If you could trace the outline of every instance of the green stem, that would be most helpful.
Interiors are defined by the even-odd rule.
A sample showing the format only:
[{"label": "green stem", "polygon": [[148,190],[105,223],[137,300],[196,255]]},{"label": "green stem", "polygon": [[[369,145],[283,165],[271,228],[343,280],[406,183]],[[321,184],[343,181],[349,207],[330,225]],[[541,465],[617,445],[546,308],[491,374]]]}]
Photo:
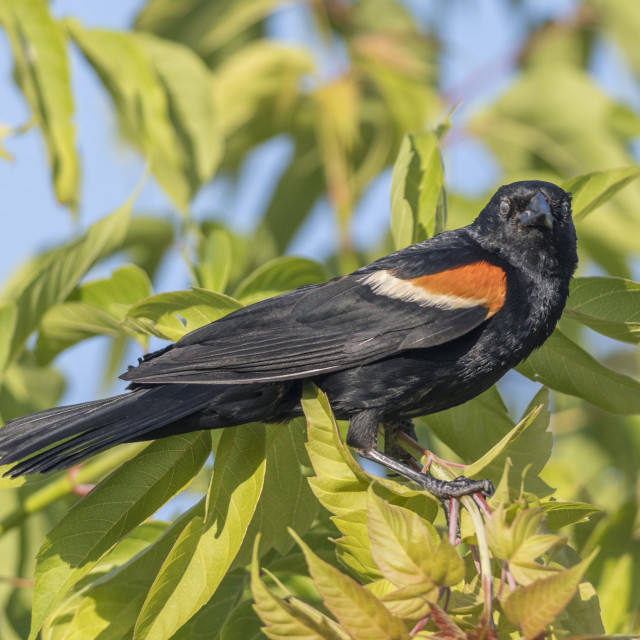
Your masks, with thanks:
[{"label": "green stem", "polygon": [[125,447],[120,447],[109,454],[98,458],[82,466],[73,479],[68,474],[64,474],[26,497],[20,508],[4,517],[0,522],[0,536],[13,528],[18,526],[31,515],[43,509],[73,492],[74,487],[80,484],[91,484],[101,479],[108,473],[121,464],[132,457],[135,452],[144,446],[135,444]]}]

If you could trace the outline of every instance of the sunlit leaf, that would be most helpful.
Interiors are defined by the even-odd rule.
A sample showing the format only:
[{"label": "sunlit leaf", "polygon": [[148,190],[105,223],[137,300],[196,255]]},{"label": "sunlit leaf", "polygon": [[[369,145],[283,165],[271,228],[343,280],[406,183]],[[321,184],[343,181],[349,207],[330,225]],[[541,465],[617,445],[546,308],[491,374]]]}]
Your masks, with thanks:
[{"label": "sunlit leaf", "polygon": [[[192,198],[202,184],[211,178],[222,153],[222,138],[215,108],[212,86],[213,80],[205,64],[187,47],[139,32],[136,37],[141,44],[158,76],[166,93],[171,123],[175,131],[175,139],[181,150],[182,170],[189,187],[187,198]],[[165,176],[163,172],[175,170],[171,162],[161,163],[159,159],[155,163],[154,172],[162,184],[169,184],[172,176]]]},{"label": "sunlit leaf", "polygon": [[210,453],[208,434],[194,433],[155,441],[135,458],[123,465],[77,504],[48,535],[38,555],[34,593],[31,638],[35,638],[44,620],[71,587],[86,574],[107,551],[133,528],[150,516],[171,497],[192,480]]},{"label": "sunlit leaf", "polygon": [[388,504],[377,496],[371,488],[367,495],[367,524],[369,537],[371,541],[371,552],[384,577],[399,587],[418,587],[426,593],[436,586],[451,587],[460,582],[464,575],[464,565],[460,556],[444,537],[437,547],[432,540],[436,530],[431,525],[409,510],[393,505]]},{"label": "sunlit leaf", "polygon": [[217,448],[207,503],[205,518],[194,518],[181,534],[162,566],[141,610],[135,629],[134,639],[167,640],[209,600],[220,584],[239,549],[250,522],[263,487],[265,468],[265,435],[263,425],[245,425],[241,428],[225,430]]},{"label": "sunlit leaf", "polygon": [[78,601],[70,613],[68,607],[63,606],[49,625],[44,626],[43,635],[47,638],[47,626],[51,627],[52,638],[62,627],[69,638],[80,637],[89,632],[96,638],[109,634],[114,638],[131,637],[138,614],[148,590],[162,562],[170,550],[177,537],[191,519],[199,514],[204,513],[204,499],[197,506],[189,510],[168,527],[163,526],[164,530],[161,535],[151,539],[145,537],[146,543],[133,558],[131,553],[125,556],[120,552],[118,557],[114,557],[123,545],[128,544],[128,552],[131,546],[129,538],[139,538],[140,532],[146,526],[160,524],[151,522],[139,527],[107,556],[107,560],[116,563],[114,569],[107,575],[101,577],[85,590],[80,590]]},{"label": "sunlit leaf", "polygon": [[[373,478],[360,467],[350,454],[348,448],[342,441],[327,398],[323,393],[311,385],[306,385],[303,392],[302,405],[307,421],[308,442],[307,451],[316,476],[309,478],[309,483],[314,493],[323,506],[333,514],[341,516],[352,511],[366,509],[366,491]],[[410,508],[427,520],[431,520],[435,517],[436,507],[434,499],[429,494],[410,485],[404,485],[386,478],[374,478],[379,486],[379,495],[393,503]]]},{"label": "sunlit leaf", "polygon": [[387,639],[408,639],[408,632],[402,621],[391,614],[377,598],[352,579],[322,560],[296,535],[292,533],[305,556],[311,576],[327,607],[354,640],[368,640],[372,638]]},{"label": "sunlit leaf", "polygon": [[176,341],[187,333],[216,320],[242,307],[240,303],[226,295],[201,289],[194,289],[190,291],[177,291],[157,294],[141,301],[131,307],[127,313],[126,321],[135,329],[167,340]]},{"label": "sunlit leaf", "polygon": [[10,358],[15,358],[24,346],[25,341],[36,328],[45,312],[52,306],[65,300],[80,280],[95,263],[111,253],[119,247],[126,233],[132,198],[114,212],[91,226],[81,238],[57,250],[48,253],[44,259],[35,261],[34,269],[25,271],[21,282],[15,281],[11,289],[5,295],[13,296],[17,307],[17,314]]},{"label": "sunlit leaf", "polygon": [[306,439],[305,421],[298,419],[282,424],[269,426],[267,430],[266,455],[266,468],[263,491],[257,506],[243,546],[234,562],[234,566],[245,566],[250,560],[250,555],[256,533],[260,532],[260,555],[273,546],[280,554],[285,555],[294,543],[286,531],[289,526],[302,535],[307,532],[316,518],[319,506],[310,488],[307,478],[310,465],[305,447]]},{"label": "sunlit leaf", "polygon": [[594,557],[593,553],[589,558],[568,569],[545,578],[541,578],[524,587],[509,594],[503,604],[503,609],[509,620],[518,625],[527,638],[533,638],[544,631],[545,627],[551,624],[572,598],[575,593],[585,571]]},{"label": "sunlit leaf", "polygon": [[232,267],[232,242],[230,233],[224,229],[214,228],[201,238],[199,249],[199,260],[195,268],[198,286],[205,289],[223,293],[227,285]]},{"label": "sunlit leaf", "polygon": [[304,609],[291,602],[278,597],[267,588],[260,576],[256,544],[251,569],[251,589],[256,611],[265,625],[264,632],[270,639],[290,638],[294,637],[300,640],[314,640],[321,638],[328,640],[346,640],[349,636],[332,620],[318,611],[308,608]]},{"label": "sunlit leaf", "polygon": [[126,265],[114,271],[111,277],[81,285],[72,295],[72,300],[51,308],[44,315],[40,328],[36,345],[36,356],[39,362],[47,363],[60,352],[82,340],[98,335],[121,336],[124,331],[124,321],[128,308],[140,299],[148,297],[151,293],[151,284],[145,272],[135,265]]},{"label": "sunlit leaf", "polygon": [[234,296],[244,304],[248,305],[267,298],[284,293],[305,285],[323,282],[329,278],[323,266],[318,263],[308,259],[292,256],[282,256],[267,263],[253,272],[238,286]]},{"label": "sunlit leaf", "polygon": [[545,512],[538,508],[529,508],[518,513],[511,524],[507,524],[503,507],[498,507],[487,526],[487,537],[491,551],[496,558],[507,561],[510,571],[518,584],[527,585],[539,578],[559,570],[555,567],[548,566],[537,562],[538,558],[555,546],[560,546],[566,543],[566,537],[547,533],[544,528]]},{"label": "sunlit leaf", "polygon": [[437,135],[432,130],[408,135],[404,138],[393,172],[391,194],[392,231],[395,247],[399,249],[430,237],[444,229],[446,221],[446,198],[444,190],[444,171],[440,154]]},{"label": "sunlit leaf", "polygon": [[74,146],[73,105],[69,67],[63,35],[58,25],[53,19],[44,0],[0,0],[0,19],[9,36],[15,63],[16,79],[26,98],[43,135],[51,167],[53,183],[58,200],[74,209],[77,207],[79,174],[78,160]]},{"label": "sunlit leaf", "polygon": [[[125,133],[149,160],[152,172],[162,187],[179,208],[186,210],[199,185],[210,176],[219,155],[220,142],[215,132],[213,118],[213,104],[208,85],[209,79],[207,70],[190,51],[174,43],[165,43],[147,36],[139,38],[136,34],[84,28],[76,21],[68,20],[64,23],[75,43],[100,77],[112,98]],[[178,70],[173,66],[180,63]]]}]

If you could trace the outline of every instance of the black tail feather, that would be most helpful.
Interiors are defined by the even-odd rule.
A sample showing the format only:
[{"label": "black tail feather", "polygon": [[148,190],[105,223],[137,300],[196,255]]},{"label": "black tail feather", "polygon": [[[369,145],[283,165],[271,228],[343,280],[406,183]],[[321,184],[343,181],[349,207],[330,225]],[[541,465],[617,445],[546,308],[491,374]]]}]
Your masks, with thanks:
[{"label": "black tail feather", "polygon": [[144,439],[144,434],[179,420],[199,410],[209,402],[213,394],[210,385],[183,385],[177,384],[138,389],[126,394],[107,399],[47,410],[10,421],[0,431],[0,464],[5,465],[20,461],[5,474],[14,477],[21,475],[67,468],[94,454],[120,443]]}]

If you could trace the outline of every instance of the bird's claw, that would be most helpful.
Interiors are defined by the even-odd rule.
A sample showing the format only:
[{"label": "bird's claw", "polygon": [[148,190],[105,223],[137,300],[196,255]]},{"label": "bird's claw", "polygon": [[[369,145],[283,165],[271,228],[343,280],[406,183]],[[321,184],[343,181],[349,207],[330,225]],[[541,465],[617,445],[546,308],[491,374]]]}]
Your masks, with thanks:
[{"label": "bird's claw", "polygon": [[463,476],[460,476],[451,481],[438,480],[423,473],[424,479],[423,487],[441,501],[451,498],[459,498],[466,495],[471,495],[475,493],[480,493],[484,498],[489,498],[494,494],[495,490],[491,482],[487,479],[479,480],[472,480]]}]

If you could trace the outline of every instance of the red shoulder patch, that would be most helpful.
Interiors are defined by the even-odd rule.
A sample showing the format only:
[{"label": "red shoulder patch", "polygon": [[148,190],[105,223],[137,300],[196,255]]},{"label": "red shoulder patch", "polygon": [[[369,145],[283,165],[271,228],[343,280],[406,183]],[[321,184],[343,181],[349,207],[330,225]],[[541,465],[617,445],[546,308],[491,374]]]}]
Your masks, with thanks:
[{"label": "red shoulder patch", "polygon": [[427,295],[448,297],[454,299],[460,300],[462,307],[465,301],[487,307],[489,311],[488,317],[494,315],[504,304],[506,296],[506,275],[502,268],[484,261],[479,261],[466,265],[405,281],[421,288]]}]

